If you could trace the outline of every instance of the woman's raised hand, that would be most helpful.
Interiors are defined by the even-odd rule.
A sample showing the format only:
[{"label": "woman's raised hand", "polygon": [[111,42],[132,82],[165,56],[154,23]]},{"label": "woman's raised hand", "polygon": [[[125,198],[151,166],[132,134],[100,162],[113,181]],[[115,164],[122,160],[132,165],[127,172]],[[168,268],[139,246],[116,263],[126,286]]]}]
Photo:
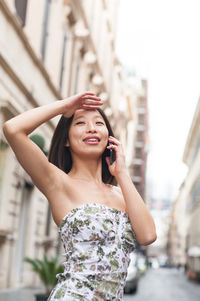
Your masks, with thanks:
[{"label": "woman's raised hand", "polygon": [[66,109],[64,113],[63,112],[63,116],[68,118],[72,116],[77,109],[97,109],[101,104],[102,106],[103,102],[98,96],[97,98],[93,92],[85,92],[83,93],[77,94],[70,97],[64,100],[66,103]]}]

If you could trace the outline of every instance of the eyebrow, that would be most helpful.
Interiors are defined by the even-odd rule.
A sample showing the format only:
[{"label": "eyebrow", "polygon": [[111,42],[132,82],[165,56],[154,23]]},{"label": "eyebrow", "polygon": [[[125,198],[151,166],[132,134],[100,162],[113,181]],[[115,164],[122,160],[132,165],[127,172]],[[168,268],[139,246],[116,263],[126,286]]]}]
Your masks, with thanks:
[{"label": "eyebrow", "polygon": [[[81,118],[85,118],[85,116],[81,115],[77,117],[74,119],[74,121],[80,119]],[[101,118],[103,121],[103,118],[101,116],[97,115],[95,115],[94,118]]]}]

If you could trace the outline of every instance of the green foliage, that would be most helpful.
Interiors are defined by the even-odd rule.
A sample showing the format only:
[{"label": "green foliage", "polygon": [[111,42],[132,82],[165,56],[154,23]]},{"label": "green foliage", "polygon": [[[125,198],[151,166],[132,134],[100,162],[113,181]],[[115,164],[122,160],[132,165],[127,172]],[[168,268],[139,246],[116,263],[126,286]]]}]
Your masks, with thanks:
[{"label": "green foliage", "polygon": [[8,145],[5,143],[0,139],[0,151],[4,151],[7,147],[8,149]]},{"label": "green foliage", "polygon": [[58,259],[57,257],[49,259],[47,257],[44,253],[43,260],[37,259],[32,259],[28,257],[26,257],[25,256],[24,261],[29,263],[32,265],[33,271],[35,271],[38,275],[45,286],[47,295],[48,295],[57,282],[56,274],[61,273],[65,270],[64,269],[63,266],[58,263]]},{"label": "green foliage", "polygon": [[44,148],[45,146],[45,140],[41,135],[37,134],[32,134],[29,138],[41,149],[46,156],[48,155],[48,154],[47,150],[46,152]]}]

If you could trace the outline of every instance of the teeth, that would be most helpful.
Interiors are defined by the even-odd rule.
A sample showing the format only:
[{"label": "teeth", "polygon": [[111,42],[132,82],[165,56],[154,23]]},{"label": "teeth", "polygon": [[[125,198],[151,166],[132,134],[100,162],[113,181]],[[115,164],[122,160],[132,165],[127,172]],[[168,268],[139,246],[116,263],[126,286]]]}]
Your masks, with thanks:
[{"label": "teeth", "polygon": [[94,138],[90,138],[85,141],[98,141],[98,139]]}]

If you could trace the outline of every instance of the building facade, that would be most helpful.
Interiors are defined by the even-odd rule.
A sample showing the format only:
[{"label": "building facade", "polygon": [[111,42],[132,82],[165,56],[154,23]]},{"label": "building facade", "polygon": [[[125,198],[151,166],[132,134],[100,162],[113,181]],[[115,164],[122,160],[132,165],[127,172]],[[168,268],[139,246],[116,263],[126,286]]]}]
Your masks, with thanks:
[{"label": "building facade", "polygon": [[172,262],[176,265],[187,265],[187,267],[190,271],[195,272],[200,271],[200,172],[199,168],[200,164],[200,130],[199,126],[200,122],[200,101],[199,99],[187,139],[183,157],[183,161],[188,167],[187,175],[179,190],[179,193],[174,205],[172,217],[171,230],[169,234],[169,254]]},{"label": "building facade", "polygon": [[[126,151],[126,164],[135,187],[145,202],[148,208],[150,204],[147,203],[146,182],[146,176],[147,160],[149,148],[148,118],[148,93],[147,88],[148,84],[147,80],[138,77],[134,75],[128,70],[124,68],[122,74],[123,74],[122,79],[123,91],[123,100],[119,104],[119,112],[120,116],[118,117],[121,121],[123,117],[123,126],[128,130],[122,131],[121,123],[119,123],[117,129],[119,129],[120,137],[120,141],[122,141]],[[142,246],[136,243],[136,247],[137,251],[145,256],[147,255],[148,246]]]},{"label": "building facade", "polygon": [[[1,260],[0,281],[0,289],[17,288],[41,283],[29,265],[24,262],[24,257],[41,258],[44,254],[59,255],[62,251],[60,246],[57,228],[52,219],[47,200],[35,186],[29,176],[17,161],[2,132],[2,126],[5,121],[27,110],[64,98],[82,91],[92,90],[105,101],[103,108],[110,120],[117,138],[122,142],[131,163],[132,149],[135,144],[128,141],[134,141],[136,124],[131,128],[136,113],[130,114],[130,106],[135,106],[134,100],[126,94],[122,84],[121,75],[121,66],[115,52],[115,44],[117,17],[119,0],[20,0],[0,0],[0,122],[1,126],[0,139],[0,256]],[[47,155],[52,136],[59,117],[59,115],[39,127],[29,136]],[[144,182],[140,191],[143,197]]]},{"label": "building facade", "polygon": [[124,91],[123,95],[127,98],[123,102],[121,108],[119,105],[120,110],[125,113],[126,126],[127,130],[126,137],[124,140],[124,144],[126,141],[127,149],[127,165],[134,184],[137,190],[140,194],[143,199],[146,200],[146,179],[147,159],[149,148],[149,139],[148,118],[149,120],[148,111],[148,84],[147,80],[134,76],[128,73],[123,77],[123,85]]},{"label": "building facade", "polygon": [[[93,90],[105,100],[104,110],[108,112],[115,126],[115,117],[118,112],[116,104],[120,101],[120,74],[119,69],[120,65],[115,54],[115,37],[118,1],[61,1],[49,0],[37,1],[33,0],[27,1],[6,1],[0,0],[0,95],[1,113],[0,117],[1,125],[7,120],[20,113],[31,108],[46,104],[84,90]],[[13,152],[9,147],[1,131],[0,165],[1,163],[0,186],[0,254],[2,261],[0,276],[0,288],[16,287],[29,285],[38,281],[28,265],[23,262],[24,256],[35,257],[41,257],[44,252],[55,254],[59,254],[60,250],[57,237],[57,229],[51,218],[47,201],[33,184],[30,178],[18,163]],[[37,129],[35,133],[45,140],[45,149],[48,150],[50,140],[58,118],[54,118]]]}]

